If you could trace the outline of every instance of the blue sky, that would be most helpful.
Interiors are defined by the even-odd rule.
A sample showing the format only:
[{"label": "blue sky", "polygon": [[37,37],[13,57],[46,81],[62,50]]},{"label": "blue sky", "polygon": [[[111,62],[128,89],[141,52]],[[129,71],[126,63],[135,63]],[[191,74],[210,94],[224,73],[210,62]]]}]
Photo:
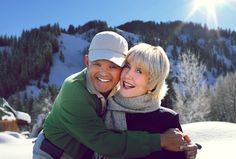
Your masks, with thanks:
[{"label": "blue sky", "polygon": [[[203,6],[199,6],[197,10],[190,16],[189,15],[195,8],[190,4],[195,0],[120,0],[69,0],[65,1],[61,0],[4,0],[0,2],[0,35],[20,35],[23,29],[27,30],[48,24],[53,24],[58,22],[61,27],[67,29],[71,23],[75,26],[82,25],[91,20],[105,20],[111,27],[117,26],[129,21],[136,20],[164,22],[179,20],[196,23],[207,24],[209,28],[214,28],[218,26],[224,29],[236,30],[236,21],[235,17],[236,13],[236,0],[205,0],[211,4],[211,1],[224,1],[226,4],[215,5],[215,11],[217,23],[213,19],[211,15],[206,13],[209,9],[204,1]],[[203,0],[197,0],[202,2]]]}]

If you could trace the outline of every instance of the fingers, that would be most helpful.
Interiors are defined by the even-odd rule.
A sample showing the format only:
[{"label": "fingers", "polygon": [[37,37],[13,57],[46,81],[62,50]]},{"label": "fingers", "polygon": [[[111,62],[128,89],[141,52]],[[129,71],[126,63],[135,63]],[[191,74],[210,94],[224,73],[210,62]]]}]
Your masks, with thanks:
[{"label": "fingers", "polygon": [[184,135],[184,139],[187,143],[191,143],[191,140],[189,135],[185,134]]},{"label": "fingers", "polygon": [[184,141],[183,133],[178,129],[169,129],[169,130],[165,132],[165,133],[161,135],[161,143],[162,147],[168,150],[173,151],[182,151],[185,149],[181,146],[183,145],[187,142]]},{"label": "fingers", "polygon": [[191,145],[186,145],[184,148],[185,154],[187,159],[194,159],[196,157],[197,153],[197,145],[193,144],[189,144]]}]

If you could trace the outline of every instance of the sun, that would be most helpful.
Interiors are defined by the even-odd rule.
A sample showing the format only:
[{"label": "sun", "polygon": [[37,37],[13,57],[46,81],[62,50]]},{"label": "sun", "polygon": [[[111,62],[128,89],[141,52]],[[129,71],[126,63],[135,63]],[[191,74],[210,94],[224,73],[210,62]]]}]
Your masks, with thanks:
[{"label": "sun", "polygon": [[206,20],[206,23],[212,23],[213,26],[216,27],[218,26],[217,17],[217,13],[216,13],[218,8],[226,5],[232,0],[192,0],[190,6],[191,4],[191,10],[187,16],[186,19],[188,19],[193,16],[197,14],[200,14],[201,16],[205,16]]}]

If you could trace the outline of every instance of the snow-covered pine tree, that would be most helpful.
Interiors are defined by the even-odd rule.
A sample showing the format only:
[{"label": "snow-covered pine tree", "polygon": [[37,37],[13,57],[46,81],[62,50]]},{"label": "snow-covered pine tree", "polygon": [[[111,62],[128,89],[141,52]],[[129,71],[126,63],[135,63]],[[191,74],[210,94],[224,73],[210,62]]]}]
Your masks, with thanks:
[{"label": "snow-covered pine tree", "polygon": [[200,62],[198,57],[189,51],[187,51],[180,56],[180,58],[179,62],[176,67],[177,72],[175,75],[176,80],[173,84],[176,95],[176,100],[175,100],[173,109],[180,114],[180,122],[183,123],[189,123],[199,121],[204,121],[206,116],[209,112],[210,108],[209,101],[207,94],[208,89],[204,75],[206,68],[204,64]]}]

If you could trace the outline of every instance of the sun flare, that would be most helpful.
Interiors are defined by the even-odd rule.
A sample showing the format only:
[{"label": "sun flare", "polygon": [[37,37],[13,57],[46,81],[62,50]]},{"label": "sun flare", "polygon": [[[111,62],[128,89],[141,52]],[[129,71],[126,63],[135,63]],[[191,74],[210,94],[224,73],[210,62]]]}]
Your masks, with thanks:
[{"label": "sun flare", "polygon": [[188,19],[193,16],[197,14],[201,14],[200,15],[205,17],[206,19],[206,23],[213,23],[211,24],[215,26],[213,27],[217,27],[218,26],[217,17],[217,10],[218,8],[223,6],[228,5],[229,2],[233,0],[192,0],[191,2],[191,6],[190,8],[191,10],[187,16],[186,19]]}]

